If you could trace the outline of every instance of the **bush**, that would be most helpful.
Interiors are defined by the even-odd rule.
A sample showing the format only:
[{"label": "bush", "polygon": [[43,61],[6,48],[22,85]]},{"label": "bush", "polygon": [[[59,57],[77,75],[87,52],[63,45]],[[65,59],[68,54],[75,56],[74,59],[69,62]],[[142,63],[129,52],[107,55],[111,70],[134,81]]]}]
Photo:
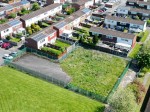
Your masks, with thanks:
[{"label": "bush", "polygon": [[51,48],[45,47],[44,46],[41,50],[54,55],[57,56],[61,55],[63,53],[61,51]]},{"label": "bush", "polygon": [[140,77],[144,77],[145,75],[145,73],[141,73],[137,76]]},{"label": "bush", "polygon": [[9,36],[7,36],[6,39],[9,40],[12,38]]},{"label": "bush", "polygon": [[131,90],[129,89],[123,89],[125,90],[120,89],[122,90],[117,90],[117,92],[115,92],[115,94],[109,99],[109,103],[112,109],[111,108],[111,112],[135,112],[136,106],[135,97]]},{"label": "bush", "polygon": [[31,35],[33,33],[31,29],[27,30],[27,32]]},{"label": "bush", "polygon": [[16,18],[16,14],[14,13],[10,13],[12,14],[8,15],[8,18]]},{"label": "bush", "polygon": [[138,104],[141,103],[142,99],[142,93],[146,92],[146,90],[144,86],[140,81],[136,80],[128,87],[133,91],[133,92],[136,98],[136,101]]}]

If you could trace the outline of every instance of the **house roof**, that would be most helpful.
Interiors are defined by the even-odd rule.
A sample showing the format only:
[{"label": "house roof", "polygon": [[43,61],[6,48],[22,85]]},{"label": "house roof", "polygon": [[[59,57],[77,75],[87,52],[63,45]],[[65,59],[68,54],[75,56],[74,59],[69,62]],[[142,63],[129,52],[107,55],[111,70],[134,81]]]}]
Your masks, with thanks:
[{"label": "house roof", "polygon": [[0,12],[3,11],[10,10],[16,7],[18,7],[22,5],[30,3],[31,2],[26,1],[28,0],[22,0],[24,1],[14,3],[10,5],[6,5],[5,7],[0,8]]},{"label": "house roof", "polygon": [[149,5],[150,5],[150,2],[149,1],[147,2],[142,1],[138,1],[138,4]]},{"label": "house roof", "polygon": [[131,7],[124,6],[120,6],[116,9],[119,9],[130,10]]},{"label": "house roof", "polygon": [[118,21],[128,23],[136,24],[140,25],[144,25],[145,23],[145,21],[138,20],[134,20],[129,18],[118,17],[112,16],[107,15],[105,18],[106,19]]},{"label": "house roof", "polygon": [[51,34],[55,32],[57,32],[51,27],[53,26],[50,26],[34,34],[29,37],[30,38],[38,42],[39,41],[45,38]]},{"label": "house roof", "polygon": [[20,18],[23,20],[28,20],[37,16],[51,10],[59,6],[61,6],[61,4],[55,3],[56,4],[52,4],[43,8],[40,9],[29,14],[25,15]]},{"label": "house roof", "polygon": [[89,2],[89,0],[72,0],[73,5],[74,4],[77,4],[81,6],[85,4],[87,2]]},{"label": "house roof", "polygon": [[150,14],[150,11],[148,10],[136,8],[131,8],[130,11],[141,13],[143,13]]},{"label": "house roof", "polygon": [[71,15],[62,21],[59,22],[55,25],[54,26],[59,29],[74,21],[76,19],[84,15],[85,14],[89,13],[90,11],[91,13],[91,10],[87,8],[83,8],[85,9],[81,9]]},{"label": "house roof", "polygon": [[14,3],[15,4],[10,4],[14,7],[16,7],[21,6],[27,4],[31,3],[30,2],[26,0],[22,0],[22,1]]},{"label": "house roof", "polygon": [[90,32],[96,32],[103,35],[110,35],[116,37],[124,38],[133,39],[135,38],[135,35],[131,34],[118,31],[106,29],[97,27],[91,27],[90,30]]},{"label": "house roof", "polygon": [[10,21],[4,24],[0,25],[0,31],[2,31],[9,28],[13,26],[15,26],[19,24],[21,24],[23,23],[19,20],[13,20],[11,21]]},{"label": "house roof", "polygon": [[38,33],[38,34],[33,36],[32,39],[38,42],[39,41],[43,39],[45,39],[46,35],[42,33]]}]

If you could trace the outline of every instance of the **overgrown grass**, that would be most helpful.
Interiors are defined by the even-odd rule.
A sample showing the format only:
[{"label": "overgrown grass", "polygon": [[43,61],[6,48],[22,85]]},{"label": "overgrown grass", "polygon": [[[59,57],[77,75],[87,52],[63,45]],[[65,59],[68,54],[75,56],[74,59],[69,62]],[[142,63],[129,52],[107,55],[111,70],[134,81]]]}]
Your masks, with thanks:
[{"label": "overgrown grass", "polygon": [[130,53],[129,53],[128,57],[133,58],[135,58],[140,50],[142,46],[141,45],[137,43]]},{"label": "overgrown grass", "polygon": [[10,68],[6,67],[1,67],[0,70],[0,89],[0,112],[103,112],[105,106],[101,103],[80,95],[74,93],[65,89],[59,87],[39,79],[29,76],[28,75]]},{"label": "overgrown grass", "polygon": [[98,51],[90,50],[82,48],[78,48],[78,49],[71,54],[70,54],[68,58],[61,62],[61,66],[65,72],[67,72],[72,78],[72,84],[82,88],[89,91],[105,96],[107,96],[109,92],[110,92],[118,78],[120,76],[124,69],[127,63],[124,59],[112,56]]}]

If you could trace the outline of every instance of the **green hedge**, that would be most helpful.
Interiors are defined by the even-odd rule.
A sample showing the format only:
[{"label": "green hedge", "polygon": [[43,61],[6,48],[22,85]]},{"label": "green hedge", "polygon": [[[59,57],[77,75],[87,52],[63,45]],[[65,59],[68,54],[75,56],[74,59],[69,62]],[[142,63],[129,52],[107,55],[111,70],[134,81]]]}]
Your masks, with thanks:
[{"label": "green hedge", "polygon": [[135,58],[138,53],[140,50],[142,46],[141,45],[137,43],[128,56],[128,57],[133,58]]},{"label": "green hedge", "polygon": [[41,50],[48,53],[53,54],[57,56],[58,56],[62,54],[62,51],[57,50],[52,48],[45,47],[44,46]]},{"label": "green hedge", "polygon": [[144,42],[147,38],[149,34],[149,32],[150,31],[146,30],[143,35],[141,39],[140,38],[140,42]]}]

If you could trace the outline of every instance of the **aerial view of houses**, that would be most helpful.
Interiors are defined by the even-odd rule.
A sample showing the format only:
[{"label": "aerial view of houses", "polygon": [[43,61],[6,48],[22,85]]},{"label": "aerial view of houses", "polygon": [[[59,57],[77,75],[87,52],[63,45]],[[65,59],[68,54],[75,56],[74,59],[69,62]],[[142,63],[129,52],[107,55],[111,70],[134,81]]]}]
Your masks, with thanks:
[{"label": "aerial view of houses", "polygon": [[0,112],[150,112],[150,30],[150,0],[0,0]]}]

